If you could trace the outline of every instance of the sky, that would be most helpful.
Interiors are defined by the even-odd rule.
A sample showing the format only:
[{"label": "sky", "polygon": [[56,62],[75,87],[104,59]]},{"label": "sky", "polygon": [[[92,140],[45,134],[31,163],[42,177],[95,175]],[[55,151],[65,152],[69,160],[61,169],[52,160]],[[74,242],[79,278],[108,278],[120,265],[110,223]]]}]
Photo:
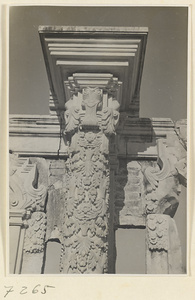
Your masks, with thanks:
[{"label": "sky", "polygon": [[[10,8],[9,61],[9,110],[10,114],[30,114],[49,115],[49,85],[38,32],[38,25],[105,26],[115,26],[148,27],[149,31],[141,86],[140,105],[140,117],[150,118],[155,117],[171,118],[174,121],[187,118],[187,7],[96,7],[40,6],[19,6]],[[130,242],[135,239],[141,241],[139,245],[141,250],[143,242],[143,232],[117,232],[116,237],[119,255],[127,258],[127,253],[122,251],[131,247]],[[176,220],[183,247],[183,258],[185,261],[186,229],[186,206],[185,201],[181,202],[176,215]],[[119,273],[123,272],[128,273],[129,267],[126,259],[124,267],[121,267],[121,261],[117,260],[117,269]],[[140,251],[140,260],[143,264],[139,266],[139,271],[144,269],[143,260],[144,251]],[[133,252],[128,252],[130,257],[127,259],[132,262]],[[137,273],[137,266],[134,266],[134,273]],[[185,198],[185,190],[182,195],[183,201]],[[136,247],[133,251],[138,254]],[[124,248],[124,239],[127,244]]]},{"label": "sky", "polygon": [[45,115],[49,114],[49,87],[38,31],[38,25],[113,26],[129,26],[148,27],[149,29],[141,88],[140,105],[140,117],[165,117],[170,118],[174,121],[181,119],[186,118],[187,104],[187,7],[79,7],[57,6],[16,6],[10,8],[10,35],[9,46],[10,56],[9,62],[10,66],[9,71],[10,84],[9,93],[9,112],[12,114],[41,114]]}]

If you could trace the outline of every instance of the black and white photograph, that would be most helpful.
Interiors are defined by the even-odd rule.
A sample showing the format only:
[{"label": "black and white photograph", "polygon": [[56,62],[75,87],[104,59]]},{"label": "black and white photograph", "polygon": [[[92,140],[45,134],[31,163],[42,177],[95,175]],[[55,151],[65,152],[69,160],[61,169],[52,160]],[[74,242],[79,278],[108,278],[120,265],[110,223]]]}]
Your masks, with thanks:
[{"label": "black and white photograph", "polygon": [[92,275],[103,274],[161,276],[187,275],[190,271],[188,267],[188,251],[187,152],[189,44],[189,6],[50,6],[23,5],[9,7],[9,54],[9,211],[7,215],[9,222],[7,249],[7,275]]}]

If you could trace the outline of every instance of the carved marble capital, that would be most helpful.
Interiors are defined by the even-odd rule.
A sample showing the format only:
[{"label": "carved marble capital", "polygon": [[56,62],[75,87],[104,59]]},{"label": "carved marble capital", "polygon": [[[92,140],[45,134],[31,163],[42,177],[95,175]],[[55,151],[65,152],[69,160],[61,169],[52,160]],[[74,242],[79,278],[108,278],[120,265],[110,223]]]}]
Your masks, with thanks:
[{"label": "carved marble capital", "polygon": [[95,128],[102,131],[105,135],[111,135],[115,133],[115,128],[118,122],[119,118],[119,104],[117,100],[111,95],[109,95],[108,91],[103,88],[86,86],[79,92],[77,91],[65,105],[65,112],[64,116],[65,120],[65,134],[73,134],[82,128]]}]

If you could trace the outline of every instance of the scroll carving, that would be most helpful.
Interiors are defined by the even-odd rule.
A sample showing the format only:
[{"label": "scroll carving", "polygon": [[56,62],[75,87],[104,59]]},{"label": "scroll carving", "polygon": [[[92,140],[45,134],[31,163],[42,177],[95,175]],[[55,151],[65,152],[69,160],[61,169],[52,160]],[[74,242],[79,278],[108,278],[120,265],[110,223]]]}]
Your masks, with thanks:
[{"label": "scroll carving", "polygon": [[9,184],[10,190],[10,209],[14,208],[21,209],[26,209],[31,211],[40,210],[44,208],[47,191],[45,187],[42,184],[38,189],[36,186],[38,173],[37,168],[35,164],[31,164],[29,159],[17,158],[14,163],[11,159],[10,168],[10,180]]},{"label": "scroll carving", "polygon": [[178,195],[180,194],[181,190],[178,177],[178,172],[175,165],[174,157],[169,154],[163,140],[158,140],[158,158],[156,166],[150,166],[146,168],[144,173],[146,181],[146,214],[154,213],[158,213],[156,214],[162,213],[169,214],[172,218],[178,206]]}]

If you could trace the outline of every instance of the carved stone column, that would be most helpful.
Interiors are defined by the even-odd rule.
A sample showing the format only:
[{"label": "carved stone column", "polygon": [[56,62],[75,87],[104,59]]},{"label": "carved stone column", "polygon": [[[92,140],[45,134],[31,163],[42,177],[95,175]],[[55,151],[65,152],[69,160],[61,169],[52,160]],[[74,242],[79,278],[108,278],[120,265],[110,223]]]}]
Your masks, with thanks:
[{"label": "carved stone column", "polygon": [[41,271],[43,260],[44,240],[46,228],[46,216],[44,210],[47,191],[44,186],[37,187],[38,172],[35,164],[32,164],[28,158],[24,158],[10,157],[10,180],[9,184],[10,190],[10,273],[41,273]]},{"label": "carved stone column", "polygon": [[119,106],[118,102],[103,89],[94,87],[86,87],[80,92],[75,93],[65,106],[66,110],[65,115],[65,133],[66,137],[69,141],[69,157],[66,163],[66,182],[65,211],[63,223],[63,250],[61,260],[61,272],[66,273],[106,273],[108,270],[108,247],[109,225],[110,176],[109,159],[109,137],[114,134],[115,126],[118,120],[119,115],[118,110]]},{"label": "carved stone column", "polygon": [[146,263],[147,267],[147,273],[152,274],[173,274],[182,273],[181,247],[176,225],[173,218],[178,206],[178,196],[181,190],[179,180],[179,175],[176,166],[177,159],[169,152],[164,141],[159,139],[157,144],[158,148],[158,157],[157,164],[146,168],[144,173],[145,177],[146,191],[146,212],[147,216],[146,221],[146,243],[147,259]]}]

